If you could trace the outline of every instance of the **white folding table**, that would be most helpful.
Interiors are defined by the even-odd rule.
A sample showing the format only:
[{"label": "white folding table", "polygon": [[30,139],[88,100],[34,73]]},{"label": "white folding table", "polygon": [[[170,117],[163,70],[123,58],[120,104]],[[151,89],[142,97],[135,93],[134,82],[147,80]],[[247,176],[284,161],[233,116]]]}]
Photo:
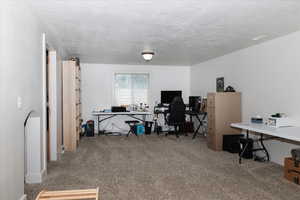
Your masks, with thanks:
[{"label": "white folding table", "polygon": [[[101,132],[100,127],[101,122],[102,122],[111,118],[118,116],[128,116],[134,119],[144,122],[147,120],[145,119],[147,115],[151,115],[151,113],[149,112],[132,111],[128,112],[106,112],[98,111],[94,111],[93,110],[92,115],[97,117],[98,127],[98,136]],[[142,118],[139,118],[135,116],[142,116]],[[100,118],[103,117],[105,118]]]},{"label": "white folding table", "polygon": [[[265,140],[280,138],[298,142],[300,142],[300,127],[283,127],[277,128],[269,126],[264,124],[246,123],[233,123],[232,122],[231,127],[240,129],[245,130],[246,130],[247,135],[246,136],[247,139],[249,139],[249,133],[254,132],[260,135],[258,141],[261,144],[262,148],[253,149],[253,151],[264,151],[267,157],[268,162],[269,160],[269,154],[263,142]],[[241,161],[243,154],[247,148],[247,144],[246,144],[239,155],[239,163],[241,163]]]}]

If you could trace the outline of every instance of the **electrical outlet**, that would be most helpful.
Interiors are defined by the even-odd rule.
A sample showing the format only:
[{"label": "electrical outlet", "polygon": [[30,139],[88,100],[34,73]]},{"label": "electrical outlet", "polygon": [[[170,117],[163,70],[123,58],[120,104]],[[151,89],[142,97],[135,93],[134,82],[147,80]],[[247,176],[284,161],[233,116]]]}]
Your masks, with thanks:
[{"label": "electrical outlet", "polygon": [[23,105],[22,99],[19,95],[17,98],[17,107],[20,111],[21,110]]}]

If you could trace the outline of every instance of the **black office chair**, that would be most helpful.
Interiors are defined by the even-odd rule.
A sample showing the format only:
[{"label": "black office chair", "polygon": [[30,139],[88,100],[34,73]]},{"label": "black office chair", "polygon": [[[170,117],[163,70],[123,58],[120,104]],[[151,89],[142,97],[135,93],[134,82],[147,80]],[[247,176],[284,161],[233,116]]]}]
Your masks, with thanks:
[{"label": "black office chair", "polygon": [[137,120],[129,120],[124,122],[127,124],[128,124],[129,128],[130,128],[127,134],[127,138],[128,137],[130,133],[135,134],[137,136],[138,136],[135,130],[135,125],[141,122]]},{"label": "black office chair", "polygon": [[[177,138],[178,136],[179,138],[179,133],[185,123],[185,115],[186,107],[181,97],[175,97],[169,107],[169,115],[167,118],[167,124],[170,126],[174,126],[174,130]],[[166,136],[168,135],[167,133]]]}]

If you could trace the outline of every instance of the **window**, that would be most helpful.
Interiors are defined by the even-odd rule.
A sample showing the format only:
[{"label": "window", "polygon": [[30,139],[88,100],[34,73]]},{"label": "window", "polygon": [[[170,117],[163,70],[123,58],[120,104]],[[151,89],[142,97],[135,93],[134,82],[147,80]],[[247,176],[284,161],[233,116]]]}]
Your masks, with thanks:
[{"label": "window", "polygon": [[115,101],[117,105],[125,105],[138,104],[143,103],[148,104],[148,98],[149,78],[149,74],[135,73],[118,73],[116,74],[115,75],[115,80],[114,84],[115,90]]}]

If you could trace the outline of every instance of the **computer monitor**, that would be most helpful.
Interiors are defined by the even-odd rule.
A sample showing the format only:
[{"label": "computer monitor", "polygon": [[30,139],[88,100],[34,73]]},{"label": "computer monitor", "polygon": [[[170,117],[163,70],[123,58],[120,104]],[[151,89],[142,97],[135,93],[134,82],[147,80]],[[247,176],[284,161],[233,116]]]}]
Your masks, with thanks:
[{"label": "computer monitor", "polygon": [[189,96],[189,105],[190,109],[194,111],[198,110],[199,105],[198,105],[201,100],[201,96]]},{"label": "computer monitor", "polygon": [[170,104],[176,96],[177,97],[182,97],[182,91],[161,91],[161,103],[164,104]]}]

